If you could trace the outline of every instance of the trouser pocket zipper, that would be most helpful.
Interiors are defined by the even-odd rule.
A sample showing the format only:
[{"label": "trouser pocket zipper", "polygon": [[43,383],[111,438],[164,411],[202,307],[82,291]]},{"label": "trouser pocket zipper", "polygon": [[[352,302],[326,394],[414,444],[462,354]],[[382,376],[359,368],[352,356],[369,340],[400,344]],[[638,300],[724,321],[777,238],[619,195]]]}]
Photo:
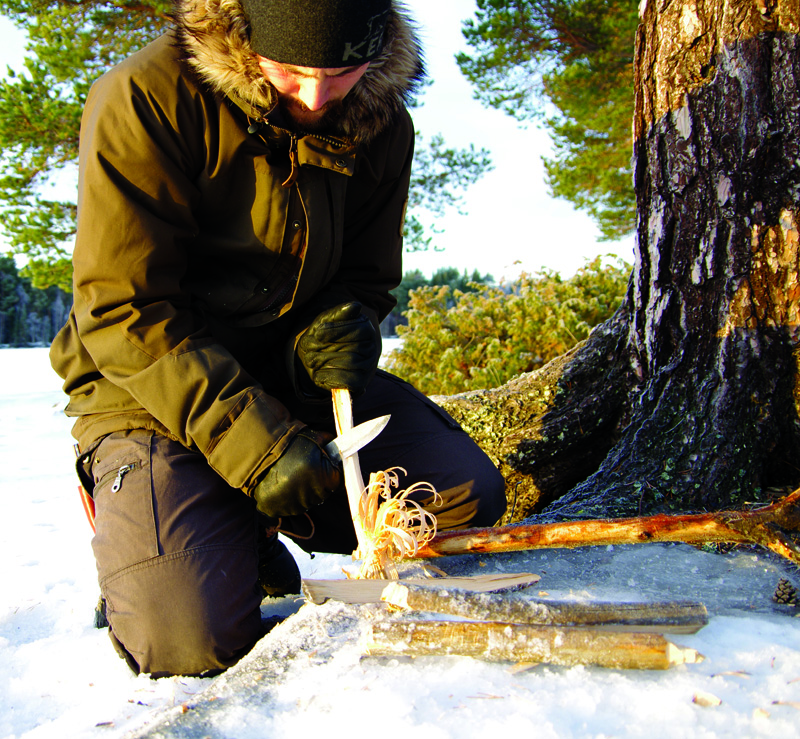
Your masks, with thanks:
[{"label": "trouser pocket zipper", "polygon": [[124,476],[138,467],[138,463],[133,463],[124,465],[115,470],[112,470],[107,473],[100,479],[96,485],[98,489],[112,478],[113,482],[111,486],[111,492],[114,493],[118,492],[121,488]]}]

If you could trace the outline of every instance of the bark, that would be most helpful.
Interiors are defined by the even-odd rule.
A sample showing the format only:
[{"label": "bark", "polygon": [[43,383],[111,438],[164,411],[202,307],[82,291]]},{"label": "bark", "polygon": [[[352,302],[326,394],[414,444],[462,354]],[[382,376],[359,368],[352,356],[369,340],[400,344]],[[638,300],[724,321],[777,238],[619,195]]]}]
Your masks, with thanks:
[{"label": "bark", "polygon": [[746,502],[767,500],[770,487],[795,488],[800,482],[800,390],[797,383],[800,330],[800,286],[798,279],[800,185],[800,4],[793,0],[648,0],[644,5],[637,41],[635,68],[634,161],[638,212],[636,261],[625,306],[582,345],[537,373],[521,377],[500,389],[442,399],[442,404],[472,432],[506,475],[510,511],[503,522],[518,521],[536,512],[544,520],[633,516],[645,513],[743,507]]}]

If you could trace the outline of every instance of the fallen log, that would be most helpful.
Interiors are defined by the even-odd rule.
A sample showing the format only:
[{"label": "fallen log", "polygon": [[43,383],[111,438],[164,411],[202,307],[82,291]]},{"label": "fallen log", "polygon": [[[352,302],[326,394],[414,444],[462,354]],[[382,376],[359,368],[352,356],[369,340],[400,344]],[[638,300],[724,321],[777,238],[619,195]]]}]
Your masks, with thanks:
[{"label": "fallen log", "polygon": [[391,607],[402,610],[438,613],[481,621],[496,621],[505,623],[574,626],[588,626],[653,632],[694,633],[707,624],[708,614],[704,604],[689,601],[642,602],[574,601],[536,598],[523,594],[507,594],[497,595],[486,592],[472,592],[442,585],[435,580],[424,584],[394,581],[386,585],[381,598]]},{"label": "fallen log", "polygon": [[800,487],[789,495],[770,505],[749,511],[725,511],[697,514],[672,515],[662,514],[650,516],[603,520],[599,519],[547,524],[517,524],[491,528],[480,528],[442,532],[417,551],[416,558],[429,558],[460,554],[500,552],[546,548],[566,548],[659,542],[708,543],[750,543],[762,546],[800,565]]},{"label": "fallen log", "polygon": [[564,666],[591,665],[617,669],[667,669],[675,665],[702,661],[703,657],[696,650],[675,645],[659,634],[607,631],[582,627],[560,627],[489,622],[476,623],[453,621],[405,621],[379,622],[373,624],[363,647],[368,656],[469,656],[491,661],[534,662]]}]

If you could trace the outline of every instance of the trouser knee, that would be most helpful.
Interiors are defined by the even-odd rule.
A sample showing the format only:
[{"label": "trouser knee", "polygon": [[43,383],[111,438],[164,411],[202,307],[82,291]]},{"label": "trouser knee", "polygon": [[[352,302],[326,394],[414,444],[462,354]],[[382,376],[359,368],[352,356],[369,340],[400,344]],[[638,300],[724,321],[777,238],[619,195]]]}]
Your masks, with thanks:
[{"label": "trouser knee", "polygon": [[388,413],[391,418],[386,430],[360,453],[362,464],[370,472],[394,466],[402,467],[409,474],[400,481],[401,487],[424,481],[434,486],[444,499],[439,509],[431,509],[437,516],[441,530],[479,526],[492,526],[502,517],[506,508],[505,481],[495,465],[475,442],[445,410],[407,383],[380,370],[367,395],[354,403],[356,421]]},{"label": "trouser knee", "polygon": [[259,609],[260,595],[255,584],[257,578],[256,563],[251,552],[202,548],[142,563],[102,584],[111,635],[117,649],[136,673],[147,673],[152,676],[213,674],[235,664],[263,634]]},{"label": "trouser knee", "polygon": [[261,637],[260,594],[258,585],[257,514],[252,500],[223,482],[201,455],[163,437],[139,430],[112,434],[97,447],[92,464],[96,510],[96,534],[92,543],[113,640],[134,670],[158,676],[180,674],[191,675],[220,670],[235,663]]},{"label": "trouser knee", "polygon": [[[354,402],[354,421],[358,423],[383,415],[391,416],[386,429],[358,453],[365,482],[371,473],[395,467],[403,468],[408,473],[399,477],[400,490],[420,482],[428,482],[441,494],[442,502],[436,506],[428,495],[412,496],[436,516],[439,530],[494,526],[506,511],[505,481],[489,458],[449,414],[406,382],[379,370],[365,395]],[[306,551],[352,552],[357,545],[344,490],[302,516],[283,520],[282,526]],[[321,424],[320,428],[331,431],[333,426]]]}]

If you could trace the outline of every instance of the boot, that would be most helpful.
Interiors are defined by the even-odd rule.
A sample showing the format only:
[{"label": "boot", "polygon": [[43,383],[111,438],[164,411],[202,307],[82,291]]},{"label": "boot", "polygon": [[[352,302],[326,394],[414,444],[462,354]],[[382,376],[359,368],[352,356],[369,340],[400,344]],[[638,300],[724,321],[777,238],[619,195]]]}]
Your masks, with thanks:
[{"label": "boot", "polygon": [[94,615],[94,627],[98,629],[108,628],[109,624],[106,614],[106,601],[101,595],[95,608]]},{"label": "boot", "polygon": [[301,576],[295,560],[283,543],[279,540],[277,532],[274,528],[261,527],[259,533],[258,556],[259,561],[258,568],[260,585],[264,594],[271,597],[280,597],[291,594],[299,594],[301,590]]}]

